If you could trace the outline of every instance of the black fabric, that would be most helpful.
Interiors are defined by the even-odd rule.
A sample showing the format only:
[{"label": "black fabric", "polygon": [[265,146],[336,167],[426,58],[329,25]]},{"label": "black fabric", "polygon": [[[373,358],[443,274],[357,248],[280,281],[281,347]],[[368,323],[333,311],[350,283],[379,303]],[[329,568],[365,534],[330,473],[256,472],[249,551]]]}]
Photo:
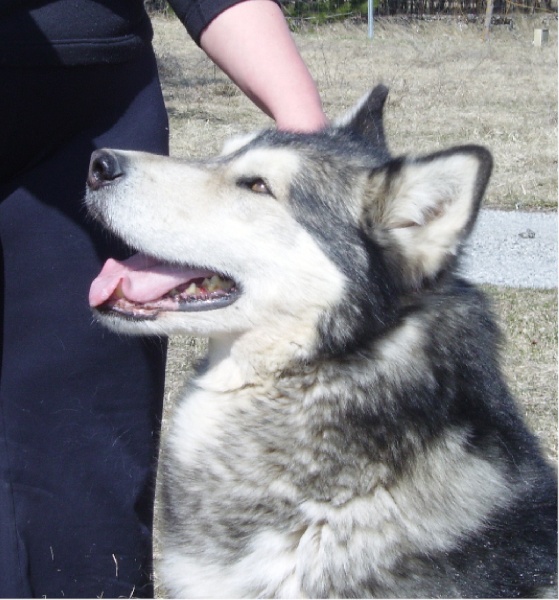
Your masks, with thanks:
[{"label": "black fabric", "polygon": [[[153,30],[142,0],[0,0],[0,66],[51,65],[59,64],[78,65],[125,62],[137,56],[149,46],[153,36]],[[200,43],[201,33],[213,19],[226,9],[244,0],[170,0],[169,3],[196,43]]]},{"label": "black fabric", "polygon": [[0,0],[0,65],[36,65],[59,64],[71,65],[124,62],[132,59],[148,47],[153,35],[151,24],[144,9],[143,0]]},{"label": "black fabric", "polygon": [[0,97],[0,217],[2,325],[0,387],[0,597],[150,597],[153,592],[151,578],[151,536],[155,466],[164,380],[165,340],[119,336],[104,329],[93,320],[87,301],[89,285],[108,256],[125,257],[129,252],[88,217],[82,203],[90,154],[95,148],[110,147],[168,153],[167,120],[152,53],[147,53],[128,64],[68,68],[0,69],[4,92]]}]

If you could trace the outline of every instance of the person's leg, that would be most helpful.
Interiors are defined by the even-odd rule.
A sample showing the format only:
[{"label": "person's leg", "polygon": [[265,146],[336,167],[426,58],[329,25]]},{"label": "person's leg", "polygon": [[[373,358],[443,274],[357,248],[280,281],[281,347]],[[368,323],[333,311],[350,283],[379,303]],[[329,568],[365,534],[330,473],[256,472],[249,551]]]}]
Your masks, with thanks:
[{"label": "person's leg", "polygon": [[[64,144],[1,188],[0,237],[3,253],[3,334],[0,388],[0,526],[0,596],[94,597],[149,596],[153,593],[151,579],[151,535],[155,464],[163,393],[165,341],[120,336],[105,330],[93,320],[87,301],[89,285],[109,255],[124,256],[127,252],[87,216],[82,201],[90,153],[97,147],[131,148],[161,153],[167,153],[166,117],[151,56],[137,64],[102,70],[93,70],[87,86],[106,86],[105,92],[79,93],[77,86],[72,99],[92,112],[91,120],[83,109],[74,132],[68,132]],[[73,86],[80,83],[73,74]]]}]

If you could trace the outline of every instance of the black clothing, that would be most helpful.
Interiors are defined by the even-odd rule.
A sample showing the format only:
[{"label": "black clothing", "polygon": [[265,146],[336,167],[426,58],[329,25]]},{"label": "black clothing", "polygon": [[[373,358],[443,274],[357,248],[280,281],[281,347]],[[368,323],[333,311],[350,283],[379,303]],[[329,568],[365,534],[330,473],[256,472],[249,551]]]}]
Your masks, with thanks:
[{"label": "black clothing", "polygon": [[0,597],[152,597],[151,538],[155,465],[164,381],[165,340],[115,335],[93,321],[88,304],[88,288],[109,255],[122,258],[130,253],[87,216],[83,202],[89,158],[95,148],[112,147],[167,153],[167,121],[153,55],[149,51],[127,64],[76,67],[0,68],[4,90],[0,97],[0,216],[2,325],[0,392]]},{"label": "black clothing", "polygon": [[[142,0],[0,0],[0,66],[45,65],[63,64],[70,65],[113,63],[128,61],[149,47],[153,34],[152,28]],[[243,0],[168,0],[171,6],[197,44],[203,29],[224,10]]]},{"label": "black clothing", "polygon": [[74,65],[124,62],[130,60],[149,47],[153,34],[152,28],[142,0],[53,0],[49,1],[25,0],[0,0],[0,65],[52,65],[57,64]]},{"label": "black clothing", "polygon": [[[195,42],[199,45],[201,34],[208,24],[222,12],[228,8],[245,0],[168,0],[170,4],[179,18],[185,26],[188,32]],[[272,0],[279,4],[281,0]]]}]

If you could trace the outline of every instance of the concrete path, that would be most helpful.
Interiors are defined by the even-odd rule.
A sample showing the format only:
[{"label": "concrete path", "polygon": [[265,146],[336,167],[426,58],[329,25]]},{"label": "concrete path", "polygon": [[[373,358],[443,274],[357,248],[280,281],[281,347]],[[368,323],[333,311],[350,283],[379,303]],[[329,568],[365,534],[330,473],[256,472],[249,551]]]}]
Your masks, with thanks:
[{"label": "concrete path", "polygon": [[470,281],[513,287],[540,288],[556,288],[558,279],[558,224],[557,213],[508,212],[502,211],[482,210],[475,228],[467,244],[462,261],[462,272]]}]

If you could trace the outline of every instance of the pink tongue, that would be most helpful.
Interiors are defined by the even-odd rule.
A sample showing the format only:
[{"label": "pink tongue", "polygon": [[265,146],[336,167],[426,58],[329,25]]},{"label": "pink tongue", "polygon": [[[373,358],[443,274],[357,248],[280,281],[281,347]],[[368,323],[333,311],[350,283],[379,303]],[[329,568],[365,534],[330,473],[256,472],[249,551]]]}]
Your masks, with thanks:
[{"label": "pink tongue", "polygon": [[214,274],[209,271],[175,267],[160,263],[156,260],[137,253],[125,261],[121,262],[111,259],[107,260],[101,272],[92,283],[89,295],[89,302],[91,307],[99,306],[110,298],[120,285],[120,290],[128,300],[139,303],[143,303],[155,300],[179,285],[187,282],[191,279],[201,277],[210,277]]}]

